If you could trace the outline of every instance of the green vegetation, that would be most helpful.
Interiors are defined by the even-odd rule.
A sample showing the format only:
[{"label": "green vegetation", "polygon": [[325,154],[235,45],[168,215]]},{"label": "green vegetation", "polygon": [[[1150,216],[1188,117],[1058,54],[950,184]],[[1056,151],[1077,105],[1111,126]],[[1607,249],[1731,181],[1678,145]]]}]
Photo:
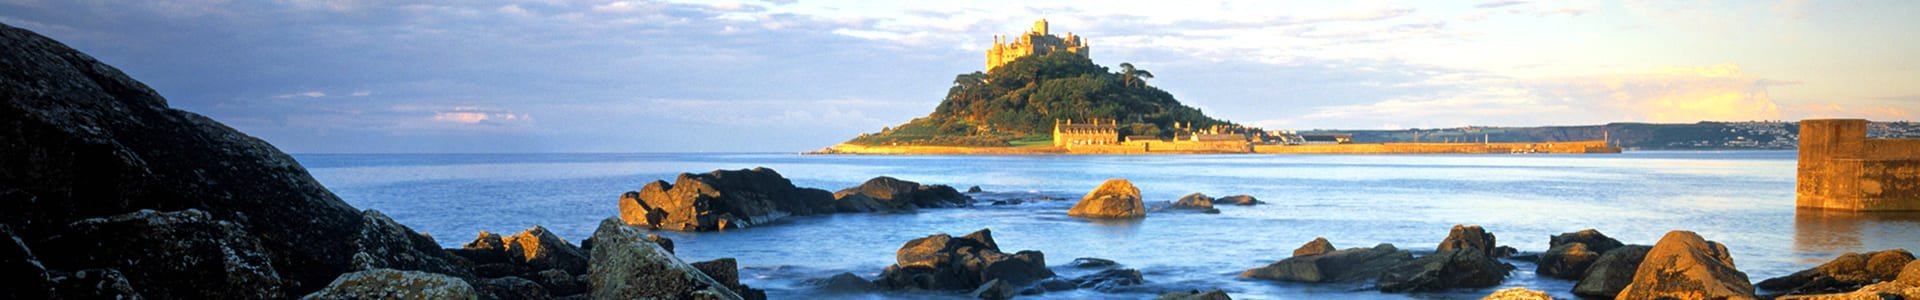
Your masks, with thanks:
[{"label": "green vegetation", "polygon": [[1085,56],[1063,52],[1056,52],[1044,55],[1024,57],[988,73],[976,72],[958,75],[944,100],[931,115],[847,141],[854,144],[880,145],[1007,146],[1018,146],[1051,143],[1050,135],[1055,119],[1082,122],[1094,119],[1119,121],[1121,134],[1167,136],[1176,122],[1189,123],[1196,127],[1229,124],[1206,116],[1198,109],[1183,105],[1168,93],[1146,83],[1154,74],[1124,62],[1120,72],[1110,72],[1108,68],[1095,64]]}]

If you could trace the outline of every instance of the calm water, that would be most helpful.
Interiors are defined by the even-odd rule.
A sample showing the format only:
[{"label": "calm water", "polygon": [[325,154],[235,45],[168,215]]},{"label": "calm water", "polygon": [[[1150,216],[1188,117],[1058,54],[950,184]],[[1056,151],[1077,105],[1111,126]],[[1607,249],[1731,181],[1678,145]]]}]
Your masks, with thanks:
[{"label": "calm water", "polygon": [[[1528,252],[1546,251],[1549,235],[1592,227],[1629,244],[1651,244],[1670,229],[1692,230],[1729,246],[1739,268],[1756,281],[1811,267],[1844,252],[1896,248],[1920,250],[1920,220],[1910,215],[1868,215],[1797,212],[1793,209],[1794,152],[1632,152],[1618,155],[1550,156],[1462,155],[1324,156],[806,156],[786,154],[610,154],[296,155],[320,181],[358,208],[380,210],[417,230],[431,233],[445,247],[459,247],[481,230],[509,234],[540,224],[575,242],[590,235],[600,219],[617,216],[617,195],[680,173],[765,166],[776,169],[800,186],[837,190],[882,175],[964,188],[977,185],[990,192],[979,199],[1056,197],[1065,201],[1032,201],[1019,205],[923,210],[915,214],[851,214],[790,218],[777,225],[714,233],[665,233],[675,239],[680,257],[692,261],[734,256],[743,265],[743,280],[777,298],[832,298],[931,297],[927,294],[819,295],[799,282],[849,271],[871,279],[894,260],[894,251],[908,240],[936,233],[963,234],[990,227],[1003,250],[1041,250],[1056,267],[1079,257],[1108,258],[1144,272],[1149,284],[1114,293],[1082,291],[1041,295],[1054,298],[1148,298],[1163,291],[1222,288],[1238,299],[1295,298],[1460,298],[1481,296],[1498,288],[1434,294],[1379,294],[1344,285],[1314,285],[1235,279],[1238,272],[1277,261],[1313,237],[1326,237],[1341,249],[1389,242],[1408,250],[1431,251],[1453,224],[1479,224],[1497,234],[1500,243]],[[1137,185],[1149,202],[1165,202],[1195,191],[1215,196],[1250,194],[1271,204],[1249,207],[1221,206],[1222,214],[1158,213],[1135,223],[1097,223],[1067,217],[1064,212],[1082,195],[1107,178],[1127,178]],[[1513,261],[1519,268],[1502,287],[1523,286],[1569,298],[1573,282],[1533,276],[1531,263]],[[1058,267],[1064,277],[1083,273]]]}]

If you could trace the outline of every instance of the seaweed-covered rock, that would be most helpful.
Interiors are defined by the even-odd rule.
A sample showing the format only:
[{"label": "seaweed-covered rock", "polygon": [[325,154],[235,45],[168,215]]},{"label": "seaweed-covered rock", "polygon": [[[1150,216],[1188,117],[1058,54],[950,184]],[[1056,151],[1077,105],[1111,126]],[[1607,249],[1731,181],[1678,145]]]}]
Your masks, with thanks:
[{"label": "seaweed-covered rock", "polygon": [[1411,252],[1398,249],[1390,244],[1380,244],[1371,248],[1352,248],[1314,255],[1290,257],[1266,266],[1245,271],[1240,276],[1244,278],[1255,278],[1299,282],[1317,283],[1324,282],[1350,282],[1373,279],[1389,268],[1412,259]]},{"label": "seaweed-covered rock", "polygon": [[1056,275],[1046,267],[1043,254],[1037,251],[1021,251],[1011,254],[1003,253],[992,239],[989,230],[984,229],[958,239],[942,233],[909,241],[896,252],[896,264],[886,268],[876,282],[880,287],[892,289],[904,289],[913,288],[935,290],[962,291],[976,288],[989,281],[997,279],[1015,286],[1024,286]]},{"label": "seaweed-covered rock", "polygon": [[1094,190],[1090,192],[1071,208],[1068,214],[1071,216],[1093,218],[1115,218],[1119,219],[1144,217],[1146,213],[1146,208],[1140,196],[1140,191],[1129,182],[1123,179],[1112,179],[1105,182]]},{"label": "seaweed-covered rock", "polygon": [[1499,261],[1476,249],[1460,249],[1443,251],[1406,262],[1384,271],[1376,283],[1382,292],[1420,292],[1462,288],[1483,288],[1499,285],[1515,267]]},{"label": "seaweed-covered rock", "polygon": [[899,210],[912,210],[918,208],[958,207],[970,205],[972,198],[947,185],[922,185],[916,182],[901,180],[892,177],[880,176],[871,179],[857,186],[838,191],[833,194],[836,205],[842,211],[857,211],[861,212]]},{"label": "seaweed-covered rock", "polygon": [[589,265],[590,299],[744,299],[724,285],[669,253],[653,242],[646,239],[644,233],[638,229],[624,224],[618,219],[603,220],[593,235],[594,245]]},{"label": "seaweed-covered rock", "polygon": [[1593,263],[1589,267],[1586,272],[1576,284],[1573,291],[1576,295],[1599,298],[1611,298],[1616,296],[1632,282],[1637,269],[1652,247],[1644,245],[1625,245],[1605,252]]},{"label": "seaweed-covered rock", "polygon": [[1754,299],[1754,289],[1750,284],[1746,274],[1736,269],[1730,254],[1724,245],[1706,240],[1693,232],[1676,230],[1668,233],[1649,250],[1633,277],[1632,283],[1617,295],[1615,299],[1655,299],[1669,297],[1687,299]]},{"label": "seaweed-covered rock", "polygon": [[737,170],[718,170],[704,174],[683,173],[672,182],[656,181],[647,184],[639,191],[624,193],[618,202],[621,220],[629,225],[681,231],[708,231],[748,227],[767,223],[792,215],[830,214],[834,212],[832,195],[823,190],[796,187],[774,170],[766,168]]},{"label": "seaweed-covered rock", "polygon": [[456,277],[440,274],[416,271],[404,271],[388,269],[374,269],[343,274],[323,289],[302,298],[307,300],[358,299],[478,299],[478,292],[465,281]]}]

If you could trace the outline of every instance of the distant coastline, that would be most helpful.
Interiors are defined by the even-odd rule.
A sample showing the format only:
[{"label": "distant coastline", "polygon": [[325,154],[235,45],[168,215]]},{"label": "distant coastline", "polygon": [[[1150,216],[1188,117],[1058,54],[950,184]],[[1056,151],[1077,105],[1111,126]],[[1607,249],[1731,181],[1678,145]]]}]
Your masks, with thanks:
[{"label": "distant coastline", "polygon": [[1244,150],[1215,148],[1203,149],[1154,149],[1152,145],[1141,144],[1121,145],[1077,145],[1062,147],[1043,145],[1008,147],[989,147],[902,145],[897,146],[875,145],[840,144],[825,149],[802,153],[810,154],[901,155],[1145,155],[1168,154],[1514,154],[1537,153],[1560,154],[1591,154],[1620,153],[1622,148],[1609,146],[1604,140],[1586,141],[1502,143],[1379,143],[1300,145],[1274,145],[1246,144]]}]

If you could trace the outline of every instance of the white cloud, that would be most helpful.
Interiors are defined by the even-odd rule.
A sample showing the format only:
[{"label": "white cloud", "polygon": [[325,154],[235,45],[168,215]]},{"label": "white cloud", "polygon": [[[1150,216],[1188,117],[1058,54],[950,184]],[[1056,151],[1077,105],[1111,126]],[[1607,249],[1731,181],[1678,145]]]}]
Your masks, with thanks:
[{"label": "white cloud", "polygon": [[373,92],[366,90],[358,90],[360,91],[355,91],[350,94],[350,96],[357,97],[361,97],[370,96],[374,93]]},{"label": "white cloud", "polygon": [[285,94],[274,96],[274,98],[285,99],[298,97],[313,98],[318,98],[328,96],[324,92],[318,91],[308,91],[299,93]]},{"label": "white cloud", "polygon": [[530,120],[529,116],[502,110],[490,109],[468,106],[456,106],[443,111],[435,111],[430,119],[437,122],[468,124],[475,124],[512,123]]},{"label": "white cloud", "polygon": [[511,4],[499,7],[496,11],[506,15],[524,17],[530,17],[535,15],[532,12],[516,4]]}]

